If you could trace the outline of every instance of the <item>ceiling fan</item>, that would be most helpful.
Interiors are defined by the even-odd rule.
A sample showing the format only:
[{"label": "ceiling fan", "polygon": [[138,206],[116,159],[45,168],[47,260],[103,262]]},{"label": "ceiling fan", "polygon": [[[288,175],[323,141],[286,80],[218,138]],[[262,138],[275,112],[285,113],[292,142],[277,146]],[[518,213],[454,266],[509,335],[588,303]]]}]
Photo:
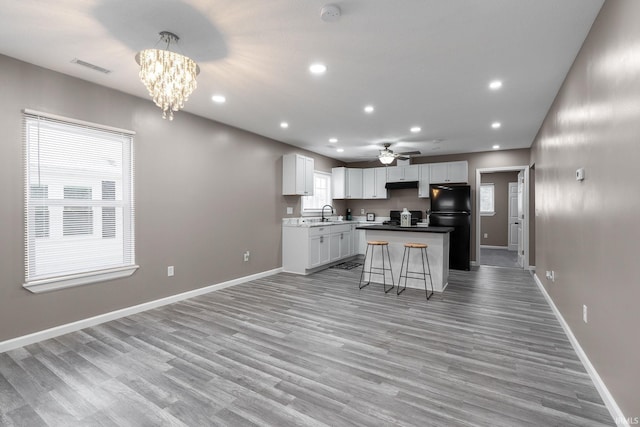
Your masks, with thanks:
[{"label": "ceiling fan", "polygon": [[410,155],[418,155],[422,153],[419,151],[414,151],[399,153],[395,153],[390,149],[391,143],[384,143],[384,148],[380,151],[378,156],[378,160],[385,165],[391,164],[395,159],[404,160],[408,160]]}]

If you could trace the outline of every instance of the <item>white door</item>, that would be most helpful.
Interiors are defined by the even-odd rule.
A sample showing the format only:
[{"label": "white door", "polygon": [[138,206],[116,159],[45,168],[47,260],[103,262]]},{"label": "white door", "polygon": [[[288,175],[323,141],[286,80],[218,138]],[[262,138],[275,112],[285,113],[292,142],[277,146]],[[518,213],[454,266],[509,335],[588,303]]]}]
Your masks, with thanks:
[{"label": "white door", "polygon": [[523,234],[524,208],[524,175],[521,170],[518,174],[517,200],[518,212],[518,223],[517,227],[518,243],[517,252],[518,250],[518,265],[523,268],[524,264],[524,257]]},{"label": "white door", "polygon": [[508,249],[512,251],[517,251],[519,239],[518,228],[520,224],[518,209],[518,182],[510,182],[508,185]]}]

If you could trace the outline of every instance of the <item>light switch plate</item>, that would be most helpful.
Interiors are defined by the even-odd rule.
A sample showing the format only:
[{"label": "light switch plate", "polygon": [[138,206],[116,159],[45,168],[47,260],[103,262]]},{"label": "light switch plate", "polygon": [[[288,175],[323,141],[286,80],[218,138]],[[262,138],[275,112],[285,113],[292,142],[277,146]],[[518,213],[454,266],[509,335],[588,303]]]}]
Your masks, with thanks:
[{"label": "light switch plate", "polygon": [[287,207],[286,212],[288,214],[293,214],[293,207]]},{"label": "light switch plate", "polygon": [[576,180],[579,181],[583,181],[585,178],[585,172],[584,168],[580,168],[576,170]]}]

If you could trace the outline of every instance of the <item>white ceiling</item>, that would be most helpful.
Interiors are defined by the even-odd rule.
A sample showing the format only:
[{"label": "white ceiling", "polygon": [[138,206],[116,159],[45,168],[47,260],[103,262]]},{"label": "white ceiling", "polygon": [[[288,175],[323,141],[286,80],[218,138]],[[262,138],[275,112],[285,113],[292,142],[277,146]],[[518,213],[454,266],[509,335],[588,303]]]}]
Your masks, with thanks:
[{"label": "white ceiling", "polygon": [[[159,31],[168,30],[181,37],[177,50],[197,61],[201,69],[197,88],[184,107],[186,111],[347,162],[374,159],[383,142],[393,142],[396,152],[417,150],[426,155],[487,151],[496,143],[505,149],[529,147],[604,0],[339,0],[334,2],[343,13],[337,22],[324,22],[320,17],[321,7],[330,2],[307,0],[0,0],[0,53],[150,100],[137,74],[136,52],[157,45]],[[106,75],[72,63],[74,57],[113,71]],[[329,67],[324,76],[311,76],[307,67],[318,60]],[[493,79],[503,80],[503,88],[495,92],[487,88]],[[226,95],[227,102],[221,105],[211,102],[212,94]],[[373,115],[362,112],[367,103],[376,106]],[[417,124],[423,131],[413,135],[408,129]],[[491,129],[494,120],[502,123],[501,129]],[[281,121],[290,123],[287,129],[280,128]],[[331,137],[339,138],[337,143],[328,143]]]}]

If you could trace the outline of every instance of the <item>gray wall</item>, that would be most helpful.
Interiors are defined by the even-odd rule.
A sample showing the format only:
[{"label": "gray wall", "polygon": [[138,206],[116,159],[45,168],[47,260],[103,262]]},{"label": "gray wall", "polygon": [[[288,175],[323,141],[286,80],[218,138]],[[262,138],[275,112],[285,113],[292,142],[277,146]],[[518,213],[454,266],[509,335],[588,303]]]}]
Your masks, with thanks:
[{"label": "gray wall", "polygon": [[[519,149],[517,150],[508,150],[450,155],[416,157],[411,160],[411,164],[435,163],[462,160],[467,160],[469,168],[469,185],[471,186],[472,204],[475,210],[476,203],[475,199],[476,169],[494,168],[520,166],[526,166],[530,164],[530,149]],[[416,209],[425,210],[430,208],[430,199],[418,199],[416,189],[409,190],[392,190],[389,194],[389,198],[385,200],[347,200],[347,207],[351,208],[357,216],[362,208],[369,212],[373,212],[380,216],[388,216],[390,210],[406,207],[416,206]],[[471,260],[476,261],[475,247],[476,243],[476,223],[474,215],[471,221]],[[347,167],[372,167],[371,163],[363,162],[349,163]]]},{"label": "gray wall", "polygon": [[[149,100],[131,96],[0,55],[0,86],[3,92],[0,107],[0,232],[0,341],[145,302],[233,279],[281,267],[281,218],[285,217],[287,205],[295,208],[295,215],[299,217],[300,197],[281,195],[282,155],[291,152],[299,152],[316,158],[316,169],[326,171],[342,163],[240,130],[182,112],[171,122],[162,119],[160,110]],[[22,109],[27,108],[135,131],[136,259],[141,268],[130,278],[35,295],[21,288],[24,280]],[[167,265],[175,265],[175,277],[166,276]],[[245,264],[241,258],[245,250],[251,251],[251,260]],[[343,210],[345,205],[338,203],[336,207]]]},{"label": "gray wall", "polygon": [[[640,194],[635,187],[640,181],[640,36],[640,0],[607,0],[593,26],[537,136],[532,149],[532,159],[535,164],[536,196],[536,254],[537,274],[619,406],[628,417],[640,417],[640,371],[638,367],[640,344],[638,328],[640,324],[640,280],[638,273],[640,230]],[[586,168],[586,179],[582,182],[575,181],[575,170],[581,167]],[[545,279],[545,270],[555,270],[555,283]],[[582,321],[582,304],[588,305],[588,324]]]},{"label": "gray wall", "polygon": [[[481,245],[496,246],[508,246],[508,222],[509,218],[508,205],[509,198],[508,189],[508,183],[517,181],[518,172],[495,172],[491,173],[481,173],[481,183],[494,183],[494,203],[495,215],[491,216],[481,216]],[[486,232],[487,238],[484,237]]]}]

